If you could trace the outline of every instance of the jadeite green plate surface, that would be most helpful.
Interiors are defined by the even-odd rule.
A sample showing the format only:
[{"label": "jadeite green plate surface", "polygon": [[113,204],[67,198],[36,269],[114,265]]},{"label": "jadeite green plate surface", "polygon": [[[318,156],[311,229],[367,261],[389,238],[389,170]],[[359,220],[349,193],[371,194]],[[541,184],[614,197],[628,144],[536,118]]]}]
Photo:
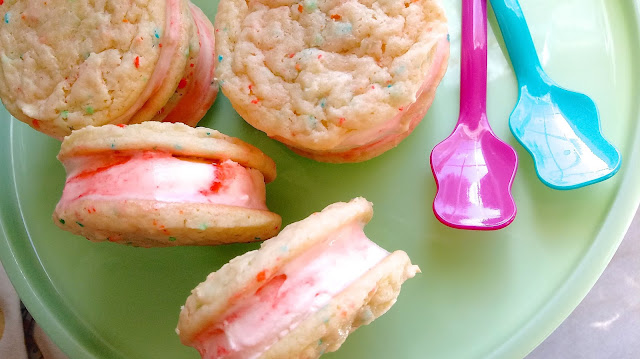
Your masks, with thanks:
[{"label": "jadeite green plate surface", "polygon": [[[339,165],[317,163],[296,155],[243,122],[221,94],[201,124],[255,144],[277,161],[278,177],[268,188],[268,205],[288,223],[299,220],[333,202],[364,196],[375,204],[375,215],[365,232],[385,249],[404,249],[423,272],[406,283],[396,305],[379,320],[356,331],[337,353],[325,355],[329,358],[516,358],[523,357],[559,325],[590,289],[614,253],[631,220],[640,199],[639,73],[638,2],[602,0],[521,0],[544,67],[561,85],[589,94],[599,106],[604,135],[620,149],[625,164],[615,178],[581,189],[562,192],[545,187],[537,178],[531,158],[509,133],[507,120],[517,97],[516,83],[499,36],[489,35],[489,118],[494,131],[518,150],[520,164],[513,188],[519,214],[511,226],[496,232],[473,232],[450,229],[437,222],[430,207],[436,190],[427,159],[432,148],[450,133],[457,118],[459,82],[460,1],[447,1],[452,47],[449,70],[440,87],[431,110],[415,132],[397,148],[365,163]],[[65,172],[55,158],[60,144],[15,120],[0,107],[0,256],[11,278],[32,315],[71,358],[143,358],[164,359],[198,358],[197,351],[181,345],[174,331],[180,307],[193,287],[225,262],[257,245],[237,245],[215,248],[138,249],[107,243],[95,244],[57,229],[49,218],[63,188]],[[217,2],[197,1],[212,19]],[[490,11],[490,30],[499,31]]]}]

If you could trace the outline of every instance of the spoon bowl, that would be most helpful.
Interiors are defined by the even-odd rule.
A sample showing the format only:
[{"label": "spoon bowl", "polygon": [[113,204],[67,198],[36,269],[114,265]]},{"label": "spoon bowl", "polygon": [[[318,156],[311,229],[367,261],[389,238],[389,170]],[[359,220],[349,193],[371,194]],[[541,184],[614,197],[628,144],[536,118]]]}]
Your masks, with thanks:
[{"label": "spoon bowl", "polygon": [[487,127],[470,128],[464,124],[459,124],[448,138],[436,146],[432,152],[430,161],[438,189],[433,205],[434,212],[438,220],[452,227],[460,229],[499,229],[508,225],[515,219],[516,207],[510,191],[517,164],[516,154],[512,147],[502,141]]},{"label": "spoon bowl", "polygon": [[620,156],[615,147],[605,140],[600,131],[599,116],[595,103],[586,95],[561,88],[548,79],[538,88],[534,89],[530,86],[522,86],[519,99],[510,117],[510,129],[514,136],[533,157],[537,174],[541,181],[551,188],[560,189],[571,189],[584,186],[604,180],[614,175],[620,167]]}]

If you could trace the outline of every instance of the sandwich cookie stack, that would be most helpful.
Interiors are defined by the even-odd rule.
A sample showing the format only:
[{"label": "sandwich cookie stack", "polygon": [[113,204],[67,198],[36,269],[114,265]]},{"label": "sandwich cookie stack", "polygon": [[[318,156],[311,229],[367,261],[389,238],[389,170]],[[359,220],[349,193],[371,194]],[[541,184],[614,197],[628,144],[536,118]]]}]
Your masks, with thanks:
[{"label": "sandwich cookie stack", "polygon": [[181,122],[194,126],[210,107],[217,93],[217,87],[213,79],[214,63],[214,47],[213,26],[200,10],[186,0],[151,0],[144,4],[136,2],[117,0],[106,2],[51,0],[45,2],[26,0],[7,0],[3,2],[4,22],[0,28],[0,98],[7,109],[13,116],[45,134],[60,139],[77,129],[92,125],[140,123],[147,120]]}]

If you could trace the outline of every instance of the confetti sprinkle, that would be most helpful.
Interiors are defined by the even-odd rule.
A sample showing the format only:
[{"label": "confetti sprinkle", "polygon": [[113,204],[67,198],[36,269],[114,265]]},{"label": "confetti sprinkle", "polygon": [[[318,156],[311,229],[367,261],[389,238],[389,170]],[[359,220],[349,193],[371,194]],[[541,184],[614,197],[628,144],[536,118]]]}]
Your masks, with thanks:
[{"label": "confetti sprinkle", "polygon": [[36,129],[40,129],[40,121],[36,119],[35,118],[32,122],[34,128]]},{"label": "confetti sprinkle", "polygon": [[179,89],[182,89],[186,87],[187,85],[187,80],[184,78],[182,78],[179,83],[178,86]]},{"label": "confetti sprinkle", "polygon": [[5,0],[0,0],[0,5],[3,5],[4,1]]},{"label": "confetti sprinkle", "polygon": [[[177,144],[175,144],[174,147],[176,150],[182,150],[183,148],[181,145]],[[206,229],[206,226],[205,227]]]},{"label": "confetti sprinkle", "polygon": [[302,13],[304,8],[303,7],[300,3],[298,6],[298,10],[301,14]]},{"label": "confetti sprinkle", "polygon": [[118,124],[115,126],[122,128],[126,127],[128,125],[124,124]]},{"label": "confetti sprinkle", "polygon": [[10,20],[10,14],[8,11],[6,14],[5,12],[4,18],[4,22],[8,24]]},{"label": "confetti sprinkle", "polygon": [[223,55],[218,55],[218,61],[221,62],[222,62],[223,58],[224,58]]},{"label": "confetti sprinkle", "polygon": [[169,241],[173,242],[177,240],[175,237],[169,237]]},{"label": "confetti sprinkle", "polygon": [[88,106],[85,108],[85,112],[90,115],[94,114],[94,108],[92,106]]},{"label": "confetti sprinkle", "polygon": [[295,67],[295,68],[297,71],[301,71],[301,67],[300,64],[296,64]]},{"label": "confetti sprinkle", "polygon": [[332,14],[330,17],[331,19],[336,20],[340,20],[341,18],[342,17],[338,14]]},{"label": "confetti sprinkle", "polygon": [[257,274],[256,277],[256,281],[260,282],[265,280],[266,278],[266,270],[263,270]]},{"label": "confetti sprinkle", "polygon": [[346,119],[344,117],[340,117],[338,122],[340,127],[341,126],[344,124],[344,123]]},{"label": "confetti sprinkle", "polygon": [[[65,224],[65,220],[61,218],[60,217],[59,222],[64,225]],[[0,6],[1,4],[1,3],[0,1]],[[1,1],[3,1],[1,0],[0,0]]]},{"label": "confetti sprinkle", "polygon": [[259,100],[257,98],[253,100],[250,102],[253,104],[258,104],[259,102]]},{"label": "confetti sprinkle", "polygon": [[68,118],[68,112],[67,110],[63,110],[61,113],[61,118],[66,119]]},{"label": "confetti sprinkle", "polygon": [[160,37],[159,29],[155,28],[157,29],[154,29],[154,35],[156,39],[159,39]]},{"label": "confetti sprinkle", "polygon": [[320,104],[321,108],[325,108],[326,104],[326,100],[324,97],[322,100],[321,98]]},{"label": "confetti sprinkle", "polygon": [[304,2],[304,6],[305,10],[309,11],[309,12],[314,10],[318,8],[316,0],[305,0]]},{"label": "confetti sprinkle", "polygon": [[76,225],[77,223],[80,227],[84,227],[85,226],[81,223],[77,221],[76,220]]},{"label": "confetti sprinkle", "polygon": [[140,61],[139,56],[136,56],[135,61],[134,59],[134,64],[136,68],[139,68],[140,64]]},{"label": "confetti sprinkle", "polygon": [[207,225],[203,223],[203,224],[200,225],[199,229],[204,230],[205,230],[209,227]]}]

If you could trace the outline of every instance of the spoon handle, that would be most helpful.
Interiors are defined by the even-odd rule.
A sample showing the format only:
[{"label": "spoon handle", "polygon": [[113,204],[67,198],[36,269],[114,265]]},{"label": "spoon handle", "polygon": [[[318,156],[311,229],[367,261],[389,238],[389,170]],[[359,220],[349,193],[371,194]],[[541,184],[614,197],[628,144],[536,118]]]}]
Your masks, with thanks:
[{"label": "spoon handle", "polygon": [[461,54],[460,121],[473,123],[466,123],[470,128],[475,129],[483,122],[487,122],[486,117],[487,67],[487,5],[486,0],[462,0]]},{"label": "spoon handle", "polygon": [[518,0],[490,0],[495,15],[499,26],[516,75],[521,86],[532,83],[541,78],[546,77],[542,68],[524,15]]}]

